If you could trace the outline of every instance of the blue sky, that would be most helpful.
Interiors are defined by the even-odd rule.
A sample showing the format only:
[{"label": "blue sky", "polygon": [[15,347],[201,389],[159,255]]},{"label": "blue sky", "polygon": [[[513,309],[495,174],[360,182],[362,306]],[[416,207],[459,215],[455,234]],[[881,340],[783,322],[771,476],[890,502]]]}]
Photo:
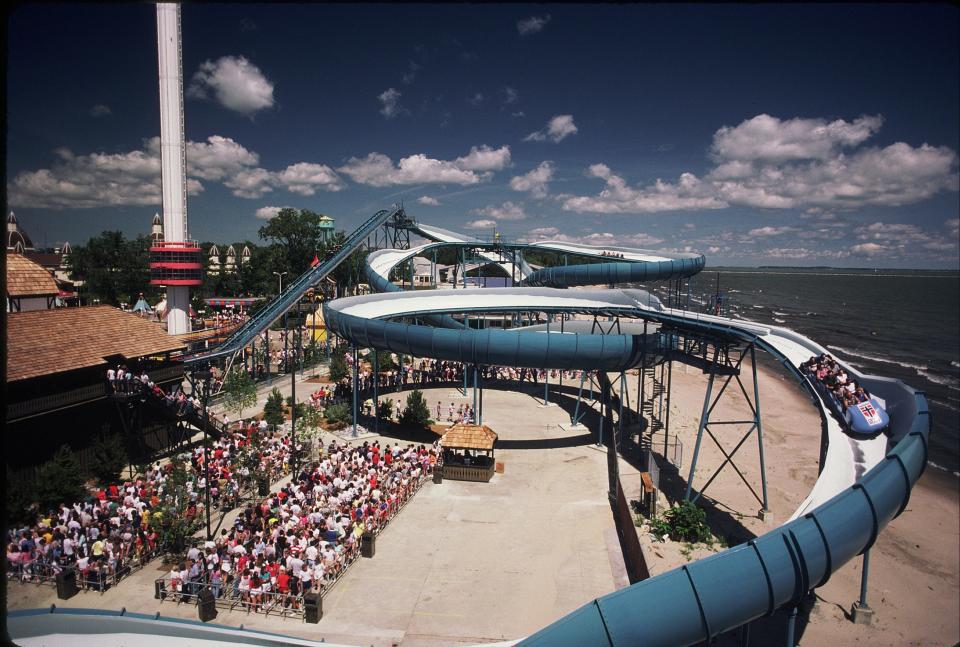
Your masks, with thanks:
[{"label": "blue sky", "polygon": [[[704,252],[710,264],[958,268],[958,150],[960,146],[960,12],[953,6],[545,5],[272,5],[186,4],[182,14],[190,237],[204,240],[256,239],[256,231],[279,206],[306,208],[331,215],[346,230],[399,199],[421,221],[485,236],[497,226],[507,239],[561,239]],[[159,203],[159,122],[155,10],[152,5],[49,5],[21,6],[8,18],[7,195],[9,205],[37,243],[80,242],[109,227],[144,234]]]}]

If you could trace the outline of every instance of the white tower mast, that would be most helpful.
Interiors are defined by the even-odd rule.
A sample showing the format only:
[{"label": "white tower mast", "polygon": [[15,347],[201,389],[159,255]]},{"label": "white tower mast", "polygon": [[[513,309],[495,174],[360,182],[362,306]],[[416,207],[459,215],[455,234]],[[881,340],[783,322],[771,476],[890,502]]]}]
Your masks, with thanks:
[{"label": "white tower mast", "polygon": [[[164,243],[187,243],[187,206],[182,71],[180,19],[180,5],[176,3],[157,3],[157,20],[161,137],[162,192],[163,205]],[[167,326],[169,334],[182,334],[190,331],[189,302],[189,286],[167,282]]]}]

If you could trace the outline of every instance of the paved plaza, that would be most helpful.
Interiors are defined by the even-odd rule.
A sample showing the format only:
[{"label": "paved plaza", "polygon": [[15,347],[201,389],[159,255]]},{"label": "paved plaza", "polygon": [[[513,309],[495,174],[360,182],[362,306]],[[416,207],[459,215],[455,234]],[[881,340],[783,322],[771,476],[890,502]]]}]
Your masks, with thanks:
[{"label": "paved plaza", "polygon": [[[530,387],[528,392],[484,390],[483,421],[499,434],[497,458],[506,468],[489,483],[450,481],[426,484],[377,539],[375,558],[359,560],[323,599],[324,616],[318,625],[242,612],[221,612],[215,622],[334,642],[377,646],[421,646],[466,644],[522,638],[597,597],[627,584],[606,491],[606,455],[583,430],[565,431],[558,424],[569,422],[568,414],[559,407],[541,407],[542,387]],[[196,619],[196,606],[155,601],[153,580],[167,573],[158,560],[106,593],[83,592],[66,601],[57,600],[52,586],[10,584],[7,603],[10,609],[57,606],[116,609]],[[454,388],[425,389],[428,405],[468,402]]]}]

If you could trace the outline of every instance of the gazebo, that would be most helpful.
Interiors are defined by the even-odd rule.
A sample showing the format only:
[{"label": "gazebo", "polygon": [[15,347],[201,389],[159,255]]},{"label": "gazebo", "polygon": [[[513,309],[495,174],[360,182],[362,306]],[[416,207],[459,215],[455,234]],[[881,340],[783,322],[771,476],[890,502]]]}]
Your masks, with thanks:
[{"label": "gazebo", "polygon": [[440,441],[443,452],[443,477],[447,479],[489,482],[495,472],[494,446],[498,436],[494,431],[485,425],[481,426],[470,424],[455,424],[444,433]]}]

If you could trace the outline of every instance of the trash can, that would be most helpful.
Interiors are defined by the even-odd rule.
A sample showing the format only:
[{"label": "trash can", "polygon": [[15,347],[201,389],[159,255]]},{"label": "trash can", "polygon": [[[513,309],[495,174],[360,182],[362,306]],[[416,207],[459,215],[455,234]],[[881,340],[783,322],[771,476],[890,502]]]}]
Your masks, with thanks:
[{"label": "trash can", "polygon": [[260,478],[257,480],[258,490],[258,495],[263,496],[268,496],[270,493],[270,482],[268,478]]},{"label": "trash can", "polygon": [[442,484],[443,480],[442,466],[435,466],[433,473],[433,484]]},{"label": "trash can", "polygon": [[367,558],[373,558],[375,554],[376,535],[372,533],[364,533],[361,538],[361,556]]},{"label": "trash can", "polygon": [[303,595],[304,605],[304,610],[305,622],[313,624],[317,624],[323,615],[322,606],[322,596],[317,592],[309,592]]},{"label": "trash can", "polygon": [[67,568],[56,574],[56,586],[58,599],[65,600],[70,598],[77,594],[78,590],[76,579],[76,571],[72,568]]},{"label": "trash can", "polygon": [[198,611],[199,619],[203,622],[208,622],[216,618],[217,614],[216,605],[216,600],[212,592],[209,588],[203,588],[198,595]]},{"label": "trash can", "polygon": [[155,581],[155,599],[161,600],[165,599],[166,593],[166,583],[164,579],[159,579]]}]

